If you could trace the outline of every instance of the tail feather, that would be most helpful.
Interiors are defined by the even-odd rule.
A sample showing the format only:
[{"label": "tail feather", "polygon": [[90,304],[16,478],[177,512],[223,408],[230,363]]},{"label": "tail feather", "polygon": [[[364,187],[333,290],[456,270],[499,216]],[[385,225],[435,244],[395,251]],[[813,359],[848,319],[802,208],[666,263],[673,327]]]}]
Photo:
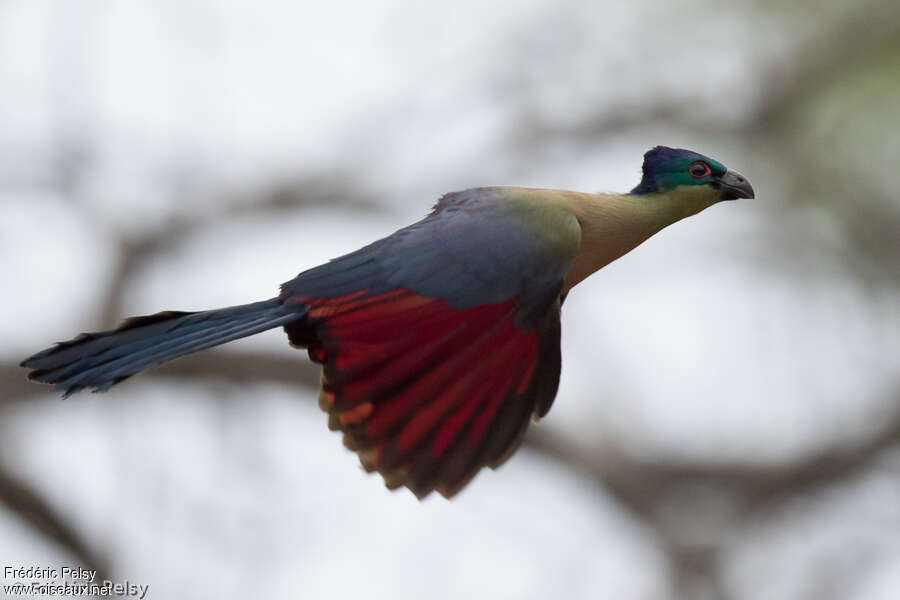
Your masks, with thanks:
[{"label": "tail feather", "polygon": [[53,384],[67,396],[86,388],[102,391],[150,366],[160,364],[184,355],[202,350],[286,324],[304,317],[307,309],[301,305],[285,306],[277,298],[265,301],[203,312],[178,312],[170,311],[128,319],[116,329],[103,332],[83,334],[70,341],[63,342],[36,354],[22,362],[21,366],[32,369],[28,379]]}]

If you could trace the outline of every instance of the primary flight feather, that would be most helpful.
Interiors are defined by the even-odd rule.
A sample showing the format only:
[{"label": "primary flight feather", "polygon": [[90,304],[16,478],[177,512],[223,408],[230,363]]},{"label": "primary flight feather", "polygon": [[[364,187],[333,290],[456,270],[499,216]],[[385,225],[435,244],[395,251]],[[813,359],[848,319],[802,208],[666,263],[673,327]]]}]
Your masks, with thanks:
[{"label": "primary flight feather", "polygon": [[641,183],[628,194],[596,194],[514,187],[476,188],[444,195],[427,217],[359,250],[309,270],[281,286],[280,296],[263,302],[201,312],[166,312],[128,319],[115,330],[81,335],[40,352],[22,362],[32,380],[53,384],[67,395],[87,388],[100,392],[148,367],[282,325],[292,345],[307,349],[311,359],[324,366],[318,403],[329,415],[329,427],[343,432],[345,445],[358,453],[365,469],[380,472],[390,488],[406,486],[420,498],[435,490],[450,498],[484,466],[498,467],[517,447],[530,419],[545,416],[555,399],[560,373],[560,306],[572,287],[668,225],[723,200],[755,197],[748,180],[716,161],[692,151],[659,146],[645,153]]}]

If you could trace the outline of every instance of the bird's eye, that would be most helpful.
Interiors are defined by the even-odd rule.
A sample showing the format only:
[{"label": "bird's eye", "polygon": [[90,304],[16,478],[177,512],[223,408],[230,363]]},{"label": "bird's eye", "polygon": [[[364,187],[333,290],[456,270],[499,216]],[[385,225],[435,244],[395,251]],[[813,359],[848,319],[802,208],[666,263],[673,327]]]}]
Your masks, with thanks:
[{"label": "bird's eye", "polygon": [[711,174],[711,170],[710,166],[706,163],[702,161],[695,161],[690,165],[689,170],[690,175],[695,178],[703,178],[708,176]]}]

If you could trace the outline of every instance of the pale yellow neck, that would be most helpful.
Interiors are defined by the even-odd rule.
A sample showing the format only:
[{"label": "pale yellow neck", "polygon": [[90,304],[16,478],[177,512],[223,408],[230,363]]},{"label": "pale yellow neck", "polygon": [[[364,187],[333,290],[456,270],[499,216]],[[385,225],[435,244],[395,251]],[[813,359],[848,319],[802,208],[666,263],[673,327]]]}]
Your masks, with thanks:
[{"label": "pale yellow neck", "polygon": [[622,256],[668,225],[702,210],[716,202],[715,194],[698,194],[696,188],[689,190],[678,188],[665,194],[634,195],[626,194],[581,194],[568,197],[570,206],[581,226],[581,242],[579,252],[565,280],[564,292],[607,264]]}]

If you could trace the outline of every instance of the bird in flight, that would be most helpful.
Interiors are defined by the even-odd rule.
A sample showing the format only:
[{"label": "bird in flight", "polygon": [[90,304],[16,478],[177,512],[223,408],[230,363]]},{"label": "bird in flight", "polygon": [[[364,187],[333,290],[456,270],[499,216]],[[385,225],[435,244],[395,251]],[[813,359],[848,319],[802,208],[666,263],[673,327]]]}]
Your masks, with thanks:
[{"label": "bird in flight", "polygon": [[560,308],[569,291],[581,281],[669,225],[721,201],[755,197],[750,181],[717,161],[689,150],[657,146],[644,155],[642,181],[628,194],[596,194],[516,187],[483,187],[445,194],[425,218],[361,249],[304,272],[282,285],[278,297],[254,303],[200,312],[165,312],[127,319],[115,330],[84,334],[41,351],[22,362],[33,381],[53,384],[67,396],[84,389],[103,391],[148,367],[277,327],[283,327],[292,346],[307,349],[310,358],[323,366],[319,403],[331,429],[343,432],[344,445],[357,453],[366,471],[379,471],[390,489],[406,486],[420,499],[435,490],[449,499],[485,466],[498,467],[517,449],[530,419],[545,416],[557,393],[560,371]]}]

